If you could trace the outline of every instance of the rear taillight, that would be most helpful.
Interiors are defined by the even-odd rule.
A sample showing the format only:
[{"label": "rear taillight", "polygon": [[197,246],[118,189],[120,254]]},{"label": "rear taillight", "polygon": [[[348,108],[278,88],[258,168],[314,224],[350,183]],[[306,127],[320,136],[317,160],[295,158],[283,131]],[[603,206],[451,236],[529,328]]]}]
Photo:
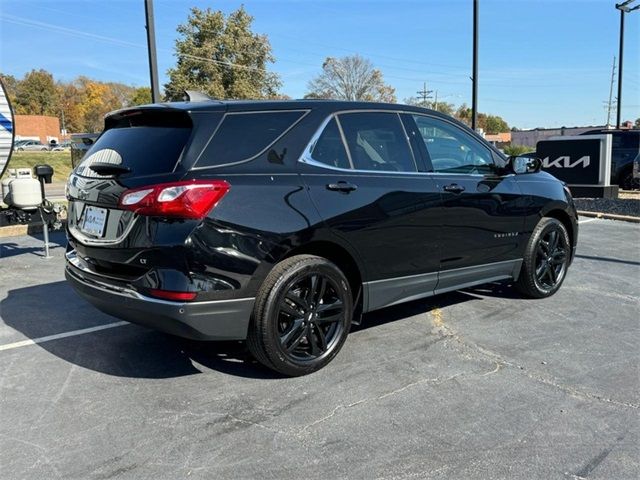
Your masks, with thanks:
[{"label": "rear taillight", "polygon": [[231,186],[224,180],[192,180],[152,185],[125,191],[119,201],[119,208],[136,212],[141,215],[172,217],[190,219],[203,219],[228,191]]}]

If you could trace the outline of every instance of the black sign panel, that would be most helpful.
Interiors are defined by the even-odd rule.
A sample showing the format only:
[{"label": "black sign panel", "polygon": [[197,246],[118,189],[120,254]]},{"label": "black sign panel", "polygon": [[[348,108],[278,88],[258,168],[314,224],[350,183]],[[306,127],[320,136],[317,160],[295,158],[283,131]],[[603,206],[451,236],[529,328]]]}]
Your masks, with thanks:
[{"label": "black sign panel", "polygon": [[600,162],[605,160],[600,158],[601,146],[601,139],[581,139],[579,140],[547,140],[538,142],[536,148],[536,155],[543,161],[543,169],[568,184],[591,184],[595,185],[599,184]]}]

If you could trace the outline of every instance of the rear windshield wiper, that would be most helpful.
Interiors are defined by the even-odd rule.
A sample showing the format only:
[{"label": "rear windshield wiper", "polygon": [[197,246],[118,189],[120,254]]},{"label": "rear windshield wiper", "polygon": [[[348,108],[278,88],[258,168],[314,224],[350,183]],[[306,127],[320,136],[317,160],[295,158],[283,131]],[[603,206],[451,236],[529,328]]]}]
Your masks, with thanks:
[{"label": "rear windshield wiper", "polygon": [[100,175],[118,175],[131,172],[130,168],[122,165],[107,163],[96,162],[90,165],[89,168],[96,173]]}]

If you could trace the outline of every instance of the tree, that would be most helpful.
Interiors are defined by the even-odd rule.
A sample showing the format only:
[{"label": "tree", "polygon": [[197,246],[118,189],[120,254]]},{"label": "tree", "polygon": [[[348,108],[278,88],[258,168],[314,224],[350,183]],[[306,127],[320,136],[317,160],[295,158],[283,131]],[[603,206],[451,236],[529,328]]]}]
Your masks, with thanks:
[{"label": "tree", "polygon": [[504,121],[501,117],[492,115],[485,115],[484,122],[484,126],[482,126],[486,133],[491,134],[495,134],[509,131],[509,127],[506,121]]},{"label": "tree", "polygon": [[634,128],[639,129],[640,129],[640,117],[636,119],[634,124]]},{"label": "tree", "polygon": [[18,83],[17,88],[14,107],[17,114],[44,115],[56,115],[60,114],[56,89],[52,74],[42,69],[28,72],[24,79]]},{"label": "tree", "polygon": [[82,110],[80,104],[82,97],[82,93],[74,83],[57,82],[56,86],[58,99],[59,99],[61,115],[61,127],[65,129],[69,132],[79,132],[84,130],[84,119]]},{"label": "tree", "polygon": [[370,61],[358,55],[339,58],[328,57],[322,65],[322,73],[308,83],[308,92],[304,98],[322,98],[357,101],[396,102],[395,89],[384,83],[382,72],[374,67]]},{"label": "tree", "polygon": [[179,25],[177,30],[180,35],[175,44],[177,60],[176,67],[168,70],[169,81],[165,86],[165,97],[169,100],[182,100],[185,89],[198,90],[215,98],[269,98],[276,95],[281,83],[277,75],[267,71],[267,64],[275,62],[267,36],[254,34],[251,30],[253,19],[242,6],[227,17],[221,11],[203,10],[193,7],[186,23]]},{"label": "tree", "polygon": [[404,104],[435,110],[439,112],[443,113],[447,115],[454,116],[456,108],[454,104],[446,102],[438,102],[436,105],[435,101],[425,101],[418,97],[409,97],[404,100]]},{"label": "tree", "polygon": [[94,81],[86,77],[79,77],[76,82],[81,93],[79,107],[83,117],[83,130],[88,133],[99,132],[104,128],[104,116],[109,112],[123,107],[124,106],[117,93],[113,91],[109,85],[105,83]]},{"label": "tree", "polygon": [[4,86],[8,97],[14,109],[15,109],[16,99],[16,95],[19,83],[19,81],[12,75],[4,74],[0,73],[0,80]]},{"label": "tree", "polygon": [[152,103],[151,87],[140,87],[135,89],[134,89],[132,94],[129,100],[129,105],[141,105],[148,104]]}]

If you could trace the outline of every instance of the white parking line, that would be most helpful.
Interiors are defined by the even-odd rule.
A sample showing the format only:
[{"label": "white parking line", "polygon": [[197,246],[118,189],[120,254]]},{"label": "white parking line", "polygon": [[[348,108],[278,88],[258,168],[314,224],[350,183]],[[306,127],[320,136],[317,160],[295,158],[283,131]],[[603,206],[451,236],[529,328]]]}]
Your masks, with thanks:
[{"label": "white parking line", "polygon": [[122,326],[131,324],[125,321],[121,321],[108,324],[82,329],[67,332],[58,334],[41,337],[34,339],[30,339],[12,343],[3,345],[0,345],[0,351],[13,349],[46,342],[59,339],[90,333],[98,331]]},{"label": "white parking line", "polygon": [[582,220],[577,223],[582,224],[592,222],[598,220],[597,218],[589,218],[591,219]]}]

